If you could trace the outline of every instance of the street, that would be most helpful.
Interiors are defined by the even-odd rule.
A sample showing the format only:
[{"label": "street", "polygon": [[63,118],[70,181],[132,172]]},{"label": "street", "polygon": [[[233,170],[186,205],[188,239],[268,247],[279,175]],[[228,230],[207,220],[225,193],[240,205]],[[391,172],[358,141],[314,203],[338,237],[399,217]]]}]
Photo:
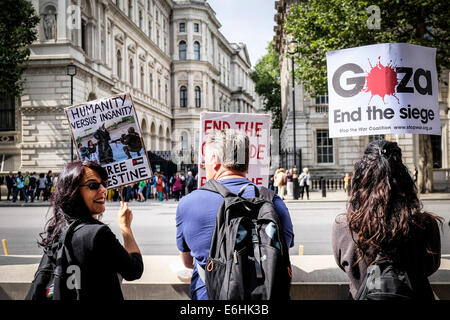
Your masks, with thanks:
[{"label": "street", "polygon": [[[345,202],[304,202],[302,203],[287,203],[294,227],[295,237],[295,245],[290,251],[290,255],[298,255],[298,245],[304,245],[304,255],[332,255],[331,244],[331,229],[335,216],[345,211]],[[143,204],[135,202],[130,203],[130,207],[133,211],[133,217],[132,229],[143,255],[174,255],[178,253],[175,242],[176,227],[175,222],[176,203],[172,200],[168,202],[160,203],[152,201]],[[0,239],[7,240],[10,255],[42,255],[42,250],[37,246],[36,242],[39,237],[39,233],[43,231],[47,213],[52,214],[48,207],[0,207]],[[424,209],[443,217],[445,221],[441,233],[442,254],[450,254],[450,228],[448,224],[450,217],[450,200],[428,201],[424,200]],[[104,223],[108,224],[122,243],[122,239],[117,223],[117,217],[118,203],[109,203],[102,219]]]}]

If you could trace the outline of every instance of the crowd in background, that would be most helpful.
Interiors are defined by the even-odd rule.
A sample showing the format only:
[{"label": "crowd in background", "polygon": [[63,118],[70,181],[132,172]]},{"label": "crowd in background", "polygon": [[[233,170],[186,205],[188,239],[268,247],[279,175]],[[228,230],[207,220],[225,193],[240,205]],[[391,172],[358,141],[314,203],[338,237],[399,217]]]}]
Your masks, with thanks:
[{"label": "crowd in background", "polygon": [[[186,176],[182,173],[177,173],[170,177],[168,177],[161,172],[157,172],[149,179],[127,186],[123,188],[123,195],[125,202],[134,201],[143,202],[150,199],[160,201],[167,201],[170,199],[177,201],[182,197],[190,193],[197,188],[197,175],[194,176],[190,170]],[[27,202],[42,201],[49,201],[53,192],[57,179],[50,170],[47,174],[34,172],[22,174],[20,171],[16,173],[10,172],[5,176],[0,176],[0,187],[5,184],[7,191],[7,195],[6,200],[14,202],[19,201]],[[118,201],[121,199],[118,189],[113,189],[109,200]],[[3,200],[0,191],[0,201]]]},{"label": "crowd in background", "polygon": [[[0,176],[0,187],[6,184],[7,192],[7,196],[6,200],[9,201],[16,202],[17,200],[26,202],[42,201],[47,201],[50,199],[57,177],[54,176],[51,170],[47,174],[32,172],[31,175],[28,171],[23,174],[19,170],[16,174],[10,171],[8,175],[4,176]],[[0,194],[0,201],[1,197],[1,191]]]},{"label": "crowd in background", "polygon": [[[186,176],[182,173],[177,173],[169,177],[160,172],[156,172],[150,179],[124,187],[122,193],[125,202],[135,201],[140,202],[144,202],[148,200],[167,201],[170,199],[177,201],[182,197],[197,189],[197,175],[194,176],[190,170]],[[118,188],[113,190],[111,190],[112,194],[111,200],[116,201],[121,200]]]}]

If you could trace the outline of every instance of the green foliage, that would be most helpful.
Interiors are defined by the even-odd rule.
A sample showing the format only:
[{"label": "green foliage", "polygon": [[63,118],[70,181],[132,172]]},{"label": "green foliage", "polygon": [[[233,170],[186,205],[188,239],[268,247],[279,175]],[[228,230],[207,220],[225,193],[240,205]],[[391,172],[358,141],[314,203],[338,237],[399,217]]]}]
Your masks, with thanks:
[{"label": "green foliage", "polygon": [[39,17],[35,13],[34,9],[30,1],[22,0],[1,0],[0,5],[0,94],[6,94],[10,96],[16,96],[20,94],[22,90],[22,85],[21,76],[26,67],[25,62],[27,61],[30,54],[28,47],[36,38],[36,32],[35,28],[39,21]]},{"label": "green foliage", "polygon": [[273,42],[270,42],[267,47],[267,54],[258,60],[255,66],[251,77],[255,84],[255,91],[264,98],[264,110],[272,113],[272,129],[281,129],[282,124],[281,111],[281,96],[280,75],[280,71],[278,66],[279,60],[279,55],[273,48]]},{"label": "green foliage", "polygon": [[[437,63],[438,75],[443,68],[450,68],[450,14],[447,1],[437,0],[315,0],[313,1],[302,1],[293,6],[285,24],[287,34],[292,35],[299,45],[297,59],[296,77],[300,78],[306,90],[313,96],[327,92],[326,52],[340,49],[380,43],[409,43],[437,48]],[[372,13],[365,12],[370,5],[377,5],[380,9],[381,24],[379,29],[368,29],[367,22]]]}]

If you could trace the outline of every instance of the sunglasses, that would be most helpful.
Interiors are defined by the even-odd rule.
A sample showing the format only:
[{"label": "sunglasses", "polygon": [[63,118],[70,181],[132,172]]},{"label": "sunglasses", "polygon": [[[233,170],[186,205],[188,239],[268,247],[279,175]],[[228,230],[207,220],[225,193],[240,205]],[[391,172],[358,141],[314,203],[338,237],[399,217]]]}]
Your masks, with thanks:
[{"label": "sunglasses", "polygon": [[92,182],[87,184],[83,184],[79,186],[86,186],[91,190],[98,190],[100,187],[101,184],[104,188],[107,188],[108,186],[108,182],[106,181],[102,181],[101,183],[97,182]]}]

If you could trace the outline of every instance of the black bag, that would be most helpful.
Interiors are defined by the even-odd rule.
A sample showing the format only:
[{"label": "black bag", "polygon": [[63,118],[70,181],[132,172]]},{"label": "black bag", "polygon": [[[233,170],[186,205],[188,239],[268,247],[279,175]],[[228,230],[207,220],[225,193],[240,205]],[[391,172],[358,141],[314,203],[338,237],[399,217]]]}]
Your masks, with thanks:
[{"label": "black bag", "polygon": [[380,254],[378,254],[374,263],[368,266],[366,274],[361,284],[355,297],[355,300],[405,300],[414,298],[414,294],[408,274],[404,271],[397,268],[391,259],[387,258]]},{"label": "black bag", "polygon": [[204,273],[204,278],[209,299],[214,300],[288,300],[292,275],[288,249],[279,219],[273,203],[274,192],[266,188],[258,189],[255,185],[255,198],[245,198],[241,197],[248,184],[243,187],[236,196],[224,186],[211,178],[201,189],[219,193],[225,198],[218,211],[215,228],[208,258],[206,264],[206,270],[197,264],[200,276]]},{"label": "black bag", "polygon": [[69,288],[68,281],[72,273],[71,269],[75,267],[74,262],[70,253],[70,240],[75,227],[80,223],[77,219],[65,227],[58,240],[54,242],[50,248],[46,248],[30,288],[26,296],[25,300],[80,300],[80,283],[76,283],[75,287]]}]

